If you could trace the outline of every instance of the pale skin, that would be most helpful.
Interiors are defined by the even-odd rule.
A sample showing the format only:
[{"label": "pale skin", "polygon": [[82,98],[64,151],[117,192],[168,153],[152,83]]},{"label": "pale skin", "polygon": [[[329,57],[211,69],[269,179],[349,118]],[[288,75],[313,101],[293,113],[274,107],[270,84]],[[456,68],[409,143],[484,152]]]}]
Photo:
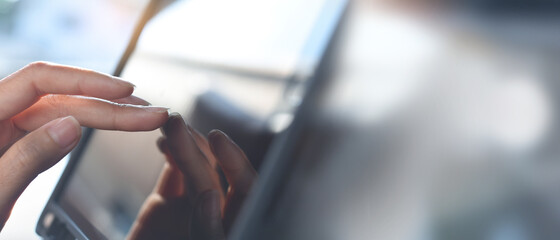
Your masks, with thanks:
[{"label": "pale skin", "polygon": [[[152,195],[146,201],[129,235],[129,239],[150,239],[168,236],[177,239],[224,239],[243,201],[256,177],[256,173],[242,151],[223,132],[213,131],[208,136],[209,141],[202,135],[186,125],[179,115],[174,114],[170,117],[166,108],[150,106],[148,102],[132,95],[135,87],[130,83],[111,76],[84,69],[42,62],[36,62],[27,66],[0,81],[0,231],[4,225],[17,199],[30,182],[39,174],[55,164],[76,146],[81,136],[81,126],[110,130],[133,131],[149,131],[162,127],[164,135],[157,144],[168,160]],[[216,164],[222,169],[230,185],[225,197],[218,179]]]},{"label": "pale skin", "polygon": [[135,86],[128,82],[103,74],[83,69],[41,62],[37,62],[27,66],[0,81],[0,229],[5,223],[16,200],[31,181],[39,174],[52,166],[76,146],[81,135],[80,125],[94,128],[115,130],[138,131],[156,129],[168,119],[167,109],[158,107],[144,106],[147,102],[131,95]]}]

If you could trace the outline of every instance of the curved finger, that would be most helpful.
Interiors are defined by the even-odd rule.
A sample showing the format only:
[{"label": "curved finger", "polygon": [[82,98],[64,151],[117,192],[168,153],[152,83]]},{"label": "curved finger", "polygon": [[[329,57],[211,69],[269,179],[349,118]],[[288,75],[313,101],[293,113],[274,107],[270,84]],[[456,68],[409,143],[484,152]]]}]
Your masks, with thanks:
[{"label": "curved finger", "polygon": [[81,129],[76,119],[72,117],[67,117],[54,120],[25,136],[10,147],[0,159],[0,227],[5,222],[16,200],[27,186],[38,174],[51,167],[68,153],[79,141],[81,134]]},{"label": "curved finger", "polygon": [[8,119],[30,106],[42,96],[50,93],[59,94],[84,95],[106,99],[114,99],[123,98],[132,94],[134,90],[134,85],[115,77],[85,69],[42,62],[36,62],[30,64],[0,81],[0,100],[3,104],[0,107],[0,120]]},{"label": "curved finger", "polygon": [[9,120],[4,120],[6,121],[0,121],[0,131],[2,132],[0,135],[0,156],[2,156],[7,149],[14,143],[22,137],[24,137],[27,132],[25,131],[21,131],[20,129],[16,128],[13,122]]},{"label": "curved finger", "polygon": [[[168,155],[170,155],[170,153],[169,149],[167,145],[167,141],[165,137],[159,137],[156,144],[160,152],[167,156]],[[174,164],[174,162],[169,162],[169,164]]]},{"label": "curved finger", "polygon": [[167,108],[122,104],[118,104],[101,99],[80,96],[60,95],[47,95],[38,102],[24,111],[14,117],[12,120],[16,127],[23,130],[30,131],[53,119],[63,116],[73,116],[84,126],[107,130],[140,131],[147,131],[155,129],[161,126],[166,120],[168,116]]},{"label": "curved finger", "polygon": [[165,155],[166,163],[173,167],[174,168],[178,168],[177,164],[176,163],[173,159],[167,143],[167,139],[164,137],[159,137],[157,141],[157,145],[160,152]]},{"label": "curved finger", "polygon": [[184,180],[182,174],[179,169],[170,165],[170,164],[166,163],[163,168],[155,187],[154,188],[154,192],[160,195],[165,198],[170,198],[182,196],[186,195],[186,190],[184,187]]},{"label": "curved finger", "polygon": [[169,120],[164,124],[163,129],[169,149],[173,159],[181,171],[185,176],[186,180],[192,188],[194,197],[205,191],[213,189],[219,189],[220,187],[216,173],[214,172],[205,156],[197,145],[181,116],[174,113],[169,116]]},{"label": "curved finger", "polygon": [[245,193],[249,191],[253,183],[257,177],[257,173],[244,153],[226,134],[218,130],[213,130],[209,133],[208,137],[211,149],[223,171],[231,187],[236,191]]},{"label": "curved finger", "polygon": [[172,158],[167,142],[165,137],[160,137],[157,141],[157,145],[160,152],[164,154],[166,162],[163,169],[157,184],[156,183],[155,192],[165,197],[172,197],[183,196],[187,194],[187,191],[184,178],[181,172]]},{"label": "curved finger", "polygon": [[189,125],[187,125],[188,130],[190,131],[194,138],[197,145],[205,155],[212,168],[215,168],[217,163],[216,159],[212,152],[210,148],[209,143],[205,136],[200,133],[200,132],[193,128]]}]

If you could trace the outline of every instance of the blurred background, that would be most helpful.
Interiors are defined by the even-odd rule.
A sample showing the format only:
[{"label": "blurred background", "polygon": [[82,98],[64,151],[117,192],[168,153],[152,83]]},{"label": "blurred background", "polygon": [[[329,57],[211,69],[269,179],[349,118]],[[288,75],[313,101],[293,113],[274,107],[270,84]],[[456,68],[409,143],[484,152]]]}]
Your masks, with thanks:
[{"label": "blurred background", "polygon": [[[285,178],[286,189],[275,204],[260,239],[273,239],[558,239],[560,235],[560,133],[557,109],[560,105],[560,27],[560,4],[555,1],[458,0],[454,1],[350,0],[348,15],[342,25],[329,83],[320,100],[299,151],[293,155],[294,171]],[[217,127],[225,130],[239,143],[256,166],[260,166],[274,137],[288,127],[303,96],[302,84],[311,77],[320,57],[316,51],[306,51],[308,44],[319,44],[331,36],[315,36],[313,29],[327,0],[298,1],[294,0],[189,0],[172,2],[148,24],[122,77],[138,85],[136,95],[184,114],[197,129],[204,131]],[[33,61],[42,60],[75,65],[111,74],[124,50],[136,21],[147,1],[70,1],[2,0],[0,4],[0,77],[5,76]],[[109,192],[127,190],[137,199],[128,207],[112,205],[132,217],[151,188],[163,161],[155,155],[146,154],[140,168],[129,169],[125,163],[127,153],[153,143],[159,132],[122,137],[138,140],[121,151],[101,151],[103,164],[114,164],[111,158],[119,158],[115,171],[135,180],[134,186],[114,184]],[[1,234],[0,239],[34,239],[36,221],[66,162],[62,162],[39,176],[22,195]],[[102,133],[99,144],[109,141],[128,142],[115,133]],[[123,218],[113,236],[121,236],[132,220]]]}]

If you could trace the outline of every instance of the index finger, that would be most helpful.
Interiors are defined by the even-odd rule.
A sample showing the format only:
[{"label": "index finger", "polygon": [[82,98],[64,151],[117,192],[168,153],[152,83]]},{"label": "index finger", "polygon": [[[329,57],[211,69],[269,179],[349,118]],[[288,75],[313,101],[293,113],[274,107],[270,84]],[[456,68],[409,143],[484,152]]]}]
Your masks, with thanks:
[{"label": "index finger", "polygon": [[123,98],[131,95],[134,90],[134,85],[130,83],[108,75],[89,70],[67,66],[43,62],[37,62],[30,64],[0,81],[0,120],[6,120],[30,106],[37,101],[42,96],[48,94],[58,94],[81,95],[95,97],[105,99],[114,99]]},{"label": "index finger", "polygon": [[230,185],[234,189],[239,192],[246,193],[250,191],[252,184],[256,181],[257,173],[244,153],[226,134],[219,130],[212,130],[208,136],[210,147],[223,171]]},{"label": "index finger", "polygon": [[171,114],[167,123],[163,126],[164,134],[167,140],[167,146],[169,147],[169,151],[178,167],[187,179],[194,192],[195,198],[198,194],[207,190],[216,189],[220,189],[218,178],[204,154],[197,145],[194,139],[180,115],[176,114]]}]

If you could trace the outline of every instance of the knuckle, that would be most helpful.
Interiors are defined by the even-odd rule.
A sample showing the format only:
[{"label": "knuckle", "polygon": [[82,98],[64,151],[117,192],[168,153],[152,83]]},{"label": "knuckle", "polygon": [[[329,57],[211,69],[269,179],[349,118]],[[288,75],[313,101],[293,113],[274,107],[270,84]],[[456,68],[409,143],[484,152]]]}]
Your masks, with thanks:
[{"label": "knuckle", "polygon": [[113,105],[112,103],[111,114],[111,123],[114,128],[120,129],[125,127],[127,127],[123,125],[121,119],[120,120],[121,115],[126,109],[126,104],[114,103]]},{"label": "knuckle", "polygon": [[46,94],[40,90],[39,89],[36,84],[37,84],[38,79],[42,79],[43,75],[48,75],[48,71],[53,67],[53,64],[47,62],[41,61],[36,61],[38,62],[33,62],[27,65],[23,68],[20,71],[23,76],[26,76],[27,81],[33,86],[38,96]]},{"label": "knuckle", "polygon": [[24,69],[30,70],[33,71],[44,70],[49,68],[52,67],[52,64],[44,61],[35,61],[37,62],[33,62],[24,67]]}]

